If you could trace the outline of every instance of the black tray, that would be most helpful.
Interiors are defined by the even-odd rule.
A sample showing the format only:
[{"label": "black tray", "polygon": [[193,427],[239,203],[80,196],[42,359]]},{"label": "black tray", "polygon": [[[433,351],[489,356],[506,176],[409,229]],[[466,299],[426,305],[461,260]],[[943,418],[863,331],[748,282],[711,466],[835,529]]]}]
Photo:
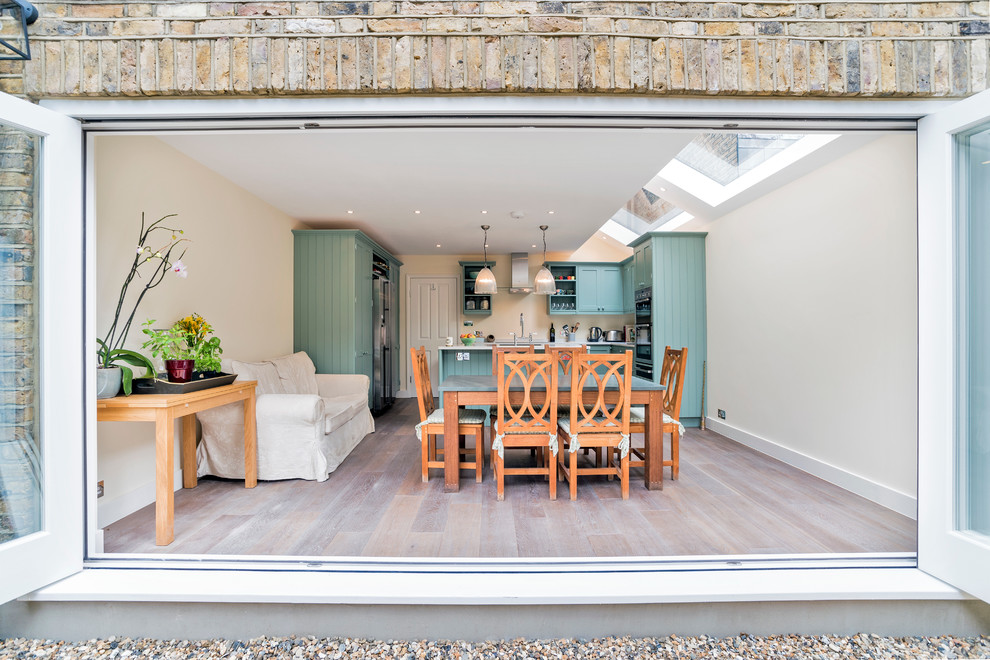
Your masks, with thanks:
[{"label": "black tray", "polygon": [[135,378],[132,383],[132,394],[184,394],[230,384],[236,379],[236,374],[221,373],[207,377],[201,373],[194,373],[193,379],[186,383],[175,383],[167,381],[167,373],[160,373],[157,378]]}]

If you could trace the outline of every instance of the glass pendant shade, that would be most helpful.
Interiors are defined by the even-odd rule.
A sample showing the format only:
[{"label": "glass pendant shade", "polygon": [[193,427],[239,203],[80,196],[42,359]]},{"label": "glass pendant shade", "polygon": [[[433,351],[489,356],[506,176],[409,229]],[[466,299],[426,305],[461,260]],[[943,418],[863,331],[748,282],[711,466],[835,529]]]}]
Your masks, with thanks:
[{"label": "glass pendant shade", "polygon": [[556,287],[552,273],[545,263],[537,273],[534,282],[535,286],[534,293],[539,294],[550,295],[555,293]]},{"label": "glass pendant shade", "polygon": [[485,266],[478,274],[474,283],[474,294],[495,294],[497,291],[497,284],[493,273],[489,267]]}]

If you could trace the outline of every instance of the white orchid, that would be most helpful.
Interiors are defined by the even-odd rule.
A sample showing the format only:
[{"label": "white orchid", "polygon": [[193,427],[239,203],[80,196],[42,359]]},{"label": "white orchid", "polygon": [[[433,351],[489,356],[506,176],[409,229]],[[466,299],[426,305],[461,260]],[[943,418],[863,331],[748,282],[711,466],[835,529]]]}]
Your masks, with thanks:
[{"label": "white orchid", "polygon": [[171,266],[171,270],[178,276],[183,278],[187,278],[187,268],[181,260],[176,260]]}]

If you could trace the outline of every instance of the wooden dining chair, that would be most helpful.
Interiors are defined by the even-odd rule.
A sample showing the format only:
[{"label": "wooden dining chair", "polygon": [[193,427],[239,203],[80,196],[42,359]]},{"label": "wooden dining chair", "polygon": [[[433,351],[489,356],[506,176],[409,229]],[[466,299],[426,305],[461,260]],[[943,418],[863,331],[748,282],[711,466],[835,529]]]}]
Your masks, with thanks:
[{"label": "wooden dining chair", "polygon": [[557,358],[558,367],[562,375],[567,376],[571,375],[571,367],[574,357],[584,353],[585,349],[584,345],[572,346],[555,346],[548,344],[545,350],[549,353],[554,354]]},{"label": "wooden dining chair", "polygon": [[[568,481],[571,501],[577,499],[577,479],[582,475],[603,475],[620,478],[622,500],[629,498],[629,460],[630,408],[633,358],[631,350],[621,354],[582,354],[575,358],[571,371],[570,406],[569,416],[559,420],[559,437],[561,445],[561,474]],[[583,448],[593,448],[600,457],[591,468],[578,463],[578,453]],[[599,453],[603,453],[606,459],[603,466]],[[618,459],[613,461],[613,454],[618,454]]]},{"label": "wooden dining chair", "polygon": [[[679,421],[685,371],[688,351],[687,347],[676,350],[667,345],[664,351],[664,357],[661,368],[660,383],[666,387],[662,395],[663,405],[661,435],[671,434],[671,445],[670,458],[663,461],[663,467],[671,467],[671,477],[676,480],[679,475],[679,440],[684,431],[684,427]],[[630,429],[631,433],[646,434],[646,412],[644,407],[634,405],[631,409],[631,420]],[[634,446],[630,450],[633,455],[629,467],[645,467],[646,447]]]},{"label": "wooden dining chair", "polygon": [[533,344],[523,346],[494,346],[492,353],[492,372],[494,376],[499,376],[498,365],[498,359],[500,355],[511,354],[532,354],[535,352]]},{"label": "wooden dining chair", "polygon": [[[538,354],[530,353],[502,353],[498,355],[497,398],[497,416],[492,432],[493,437],[491,453],[497,484],[497,500],[504,501],[504,478],[508,475],[540,475],[548,477],[550,500],[556,500],[557,478],[557,439],[558,369],[555,356],[549,353]],[[506,468],[504,459],[505,449],[526,448],[537,451],[535,466]]]},{"label": "wooden dining chair", "polygon": [[[443,408],[436,408],[429,372],[429,364],[425,349],[422,345],[419,349],[410,348],[416,390],[420,414],[420,421],[415,428],[417,437],[421,444],[422,482],[428,482],[429,468],[444,469],[443,452],[449,447],[457,447],[459,459],[473,457],[473,460],[459,460],[459,469],[474,469],[477,483],[482,481],[485,449],[484,434],[486,415],[484,410],[458,408],[458,437],[454,443],[444,438],[444,450],[438,449],[436,440],[438,435],[444,435],[444,421]],[[475,440],[473,448],[464,447],[463,440],[466,435],[473,435]]]}]

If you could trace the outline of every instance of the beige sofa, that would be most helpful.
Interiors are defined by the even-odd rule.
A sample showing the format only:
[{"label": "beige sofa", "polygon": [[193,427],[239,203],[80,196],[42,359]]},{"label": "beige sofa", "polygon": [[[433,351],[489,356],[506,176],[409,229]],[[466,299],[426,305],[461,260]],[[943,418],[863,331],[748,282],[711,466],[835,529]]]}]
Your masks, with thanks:
[{"label": "beige sofa", "polygon": [[[325,481],[365,436],[374,431],[374,421],[368,406],[369,378],[363,375],[334,375],[316,374],[315,366],[305,352],[261,362],[223,361],[222,371],[237,374],[237,380],[258,380],[256,410],[258,450],[258,478],[262,480],[299,479]],[[197,413],[202,426],[202,440],[197,448],[197,474],[237,479],[244,479],[243,428],[243,402]]]}]

